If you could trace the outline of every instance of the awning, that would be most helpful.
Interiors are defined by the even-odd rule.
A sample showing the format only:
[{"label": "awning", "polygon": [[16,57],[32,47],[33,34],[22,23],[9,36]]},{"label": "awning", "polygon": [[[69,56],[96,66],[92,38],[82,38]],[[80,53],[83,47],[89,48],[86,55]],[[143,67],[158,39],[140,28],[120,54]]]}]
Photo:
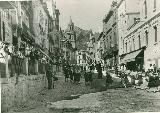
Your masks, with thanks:
[{"label": "awning", "polygon": [[128,62],[135,61],[136,57],[139,55],[142,50],[137,50],[139,51],[136,51],[132,53],[128,54],[125,56],[124,57],[121,61],[121,64],[126,64]]}]

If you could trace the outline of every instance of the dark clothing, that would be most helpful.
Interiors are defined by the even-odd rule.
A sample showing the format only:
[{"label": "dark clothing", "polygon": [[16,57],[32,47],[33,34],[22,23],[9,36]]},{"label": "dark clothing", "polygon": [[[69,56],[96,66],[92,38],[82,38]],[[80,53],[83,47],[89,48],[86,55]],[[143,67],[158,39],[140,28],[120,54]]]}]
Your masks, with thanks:
[{"label": "dark clothing", "polygon": [[46,66],[46,76],[48,83],[48,89],[51,89],[52,87],[52,69],[50,65],[48,63]]},{"label": "dark clothing", "polygon": [[75,83],[76,81],[76,72],[73,72],[73,79]]},{"label": "dark clothing", "polygon": [[89,81],[88,77],[88,73],[86,72],[85,71],[84,76],[85,82],[88,82]]},{"label": "dark clothing", "polygon": [[102,78],[102,70],[101,63],[100,63],[96,65],[96,68],[98,72],[98,78]]},{"label": "dark clothing", "polygon": [[52,89],[52,78],[47,78],[48,84],[48,89]]},{"label": "dark clothing", "polygon": [[158,87],[160,84],[160,80],[158,76],[156,76],[155,79],[155,87]]},{"label": "dark clothing", "polygon": [[74,76],[72,71],[70,71],[70,78],[73,82],[74,79]]},{"label": "dark clothing", "polygon": [[65,78],[69,78],[69,74],[68,70],[69,70],[67,66],[64,66],[63,69],[64,74]]},{"label": "dark clothing", "polygon": [[135,76],[133,74],[131,77],[131,85],[135,85]]},{"label": "dark clothing", "polygon": [[108,73],[107,72],[106,79],[106,84],[111,84],[113,81],[111,75]]},{"label": "dark clothing", "polygon": [[80,80],[81,74],[79,73],[75,73],[74,76],[74,82],[80,82]]},{"label": "dark clothing", "polygon": [[81,73],[77,73],[77,82],[80,82]]},{"label": "dark clothing", "polygon": [[91,83],[93,81],[92,72],[88,72],[87,77],[88,75],[88,79]]},{"label": "dark clothing", "polygon": [[150,75],[148,85],[149,88],[154,87],[155,87],[155,79],[152,75],[151,77]]},{"label": "dark clothing", "polygon": [[85,85],[87,85],[87,83],[91,83],[90,84],[92,88],[93,79],[91,70],[90,72],[85,72],[84,76],[85,80]]},{"label": "dark clothing", "polygon": [[138,79],[138,85],[139,85],[143,84],[143,78],[141,74],[139,74]]}]

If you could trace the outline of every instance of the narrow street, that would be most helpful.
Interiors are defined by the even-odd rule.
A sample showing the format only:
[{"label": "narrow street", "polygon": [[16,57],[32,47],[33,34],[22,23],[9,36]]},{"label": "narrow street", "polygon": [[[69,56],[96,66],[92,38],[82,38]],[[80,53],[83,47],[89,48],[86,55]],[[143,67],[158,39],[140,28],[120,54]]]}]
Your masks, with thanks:
[{"label": "narrow street", "polygon": [[125,113],[136,112],[160,112],[160,6],[160,0],[0,0],[0,80],[1,112],[4,113],[117,113],[121,112]]},{"label": "narrow street", "polygon": [[[126,88],[109,89],[105,91],[99,92],[97,92],[98,90],[94,88],[92,90],[88,85],[87,88],[84,84],[84,80],[82,78],[81,80],[81,84],[77,85],[73,84],[69,82],[64,82],[64,78],[62,75],[56,83],[55,81],[55,89],[49,90],[45,90],[43,91],[33,98],[32,98],[27,102],[23,105],[18,107],[18,110],[17,108],[13,108],[9,113],[104,113],[111,112],[109,113],[130,112],[134,112],[138,111],[145,112],[156,112],[160,111],[160,93],[150,93],[144,90],[138,90],[131,88]],[[94,83],[99,85],[99,83],[95,83],[98,81],[94,79]],[[103,81],[105,80],[100,80]]]}]

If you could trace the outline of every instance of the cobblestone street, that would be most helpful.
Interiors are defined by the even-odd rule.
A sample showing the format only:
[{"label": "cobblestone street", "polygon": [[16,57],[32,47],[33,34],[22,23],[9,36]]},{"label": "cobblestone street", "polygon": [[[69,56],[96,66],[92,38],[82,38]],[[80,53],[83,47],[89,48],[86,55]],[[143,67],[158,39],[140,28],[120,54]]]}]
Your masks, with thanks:
[{"label": "cobblestone street", "polygon": [[[32,98],[26,103],[22,106],[18,107],[18,109],[14,108],[8,113],[105,113],[109,112],[113,113],[117,112],[134,112],[138,111],[147,112],[156,112],[160,111],[160,93],[156,93],[148,92],[144,90],[137,90],[132,88],[128,88],[124,89],[125,88],[112,89],[106,90],[108,91],[96,92],[98,90],[94,88],[92,89],[88,86],[87,88],[84,84],[83,78],[81,81],[81,84],[77,85],[73,84],[69,82],[64,82],[64,78],[62,77],[61,76],[57,82],[55,82],[55,89],[51,90],[47,90],[43,91],[36,96],[36,97]],[[93,81],[96,82],[97,80]]]}]

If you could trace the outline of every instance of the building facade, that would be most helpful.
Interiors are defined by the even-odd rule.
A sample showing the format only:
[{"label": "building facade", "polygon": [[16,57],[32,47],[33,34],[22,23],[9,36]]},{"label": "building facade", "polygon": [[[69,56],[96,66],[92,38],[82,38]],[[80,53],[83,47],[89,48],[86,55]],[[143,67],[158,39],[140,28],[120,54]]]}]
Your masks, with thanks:
[{"label": "building facade", "polygon": [[77,61],[77,65],[80,66],[83,71],[84,67],[85,69],[87,65],[87,52],[84,50],[80,50],[76,52]]},{"label": "building facade", "polygon": [[[52,29],[54,28],[58,30],[60,25],[56,23],[54,18],[49,12],[47,8],[47,4],[41,0],[39,1],[0,1],[0,72],[2,83],[1,81],[2,91],[2,112],[6,111],[13,106],[22,104],[29,98],[46,87],[45,68],[45,63],[46,59],[53,61],[49,55],[50,49],[51,51],[49,40],[49,32],[56,32]],[[54,35],[50,36],[53,38],[55,42],[54,46],[59,47],[59,36],[57,40]],[[59,22],[59,13],[56,8],[57,16],[57,21]]]},{"label": "building facade", "polygon": [[88,63],[89,65],[94,64],[95,64],[95,56],[96,58],[95,53],[96,53],[95,50],[96,52],[95,47],[95,43],[96,41],[93,33],[91,30],[89,40],[87,43],[88,47],[87,45],[88,57]]},{"label": "building facade", "polygon": [[106,66],[105,67],[110,69],[114,69],[118,64],[118,37],[117,22],[117,11],[116,6],[117,8],[117,2],[114,2],[113,0],[112,5],[110,10],[103,20],[103,36],[105,44],[103,51],[104,49],[104,55],[103,55]]},{"label": "building facade", "polygon": [[104,43],[105,43],[103,39],[103,33],[102,31],[99,35],[99,36],[96,42],[96,62],[101,62],[101,64],[104,70],[105,63],[104,62],[103,55],[104,47]]},{"label": "building facade", "polygon": [[[150,64],[155,65],[158,69],[160,64],[159,57],[160,57],[159,50],[159,41],[160,39],[158,33],[159,35],[159,17],[160,9],[156,6],[158,6],[160,2],[157,0],[149,0],[151,1],[144,0],[140,0],[134,1],[135,7],[136,8],[128,10],[133,3],[130,3],[130,2],[126,0],[122,0],[120,5],[118,8],[118,17],[120,21],[118,23],[119,27],[119,33],[121,33],[119,39],[119,47],[120,53],[119,51],[120,59],[120,64],[127,69],[132,70],[143,70],[147,71],[149,69],[150,65]],[[127,7],[124,9],[124,5],[125,3]]]}]

